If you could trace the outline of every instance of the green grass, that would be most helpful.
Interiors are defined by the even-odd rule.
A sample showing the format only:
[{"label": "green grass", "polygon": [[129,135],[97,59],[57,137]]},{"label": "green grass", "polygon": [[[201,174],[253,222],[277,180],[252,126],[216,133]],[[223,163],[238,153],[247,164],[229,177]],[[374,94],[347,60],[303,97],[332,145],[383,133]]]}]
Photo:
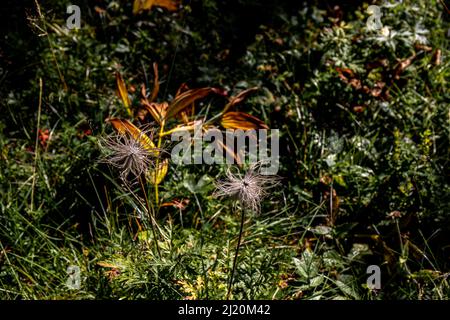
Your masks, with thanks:
[{"label": "green grass", "polygon": [[[262,203],[261,215],[247,215],[232,293],[232,299],[449,299],[450,227],[449,140],[450,136],[448,16],[440,1],[406,1],[394,8],[383,8],[382,23],[396,33],[393,40],[381,41],[376,31],[366,32],[367,4],[352,3],[335,10],[333,1],[311,3],[307,6],[259,1],[184,1],[181,9],[173,13],[157,8],[134,17],[130,1],[100,1],[97,5],[106,12],[101,16],[87,0],[80,4],[83,22],[81,30],[64,32],[66,1],[40,1],[41,17],[32,3],[26,8],[12,5],[2,22],[8,38],[0,40],[0,221],[0,299],[225,299],[240,227],[239,210],[233,210],[233,202],[212,197],[213,181],[225,173],[226,166],[172,166],[158,190],[163,201],[185,200],[186,208],[164,207],[157,210],[158,240],[153,236],[145,209],[119,181],[117,172],[100,162],[99,138],[113,131],[104,119],[127,115],[115,91],[115,71],[120,71],[129,87],[134,85],[133,106],[138,107],[140,84],[153,88],[152,62],[159,63],[161,85],[159,102],[170,100],[184,81],[192,88],[207,86],[225,88],[231,96],[256,85],[260,89],[238,106],[238,110],[253,114],[280,131],[282,185]],[[374,292],[366,287],[367,266],[377,264],[382,270],[382,289]],[[82,282],[79,290],[66,286],[68,265],[80,266]],[[221,109],[221,98],[211,97],[202,100],[213,112]],[[427,45],[420,45],[413,38],[416,28],[426,29]],[[49,129],[50,137],[45,145],[37,140],[37,130]],[[411,57],[411,64],[404,69],[401,64]],[[148,185],[150,199],[154,199],[153,186]],[[156,251],[157,240],[162,256]]]}]

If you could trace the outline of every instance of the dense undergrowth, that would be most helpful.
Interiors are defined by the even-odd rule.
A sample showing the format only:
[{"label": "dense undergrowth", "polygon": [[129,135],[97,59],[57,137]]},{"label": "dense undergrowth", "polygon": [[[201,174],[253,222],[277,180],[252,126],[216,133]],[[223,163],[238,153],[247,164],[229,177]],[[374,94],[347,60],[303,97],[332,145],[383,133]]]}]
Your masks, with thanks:
[{"label": "dense undergrowth", "polygon": [[[100,162],[99,138],[113,131],[106,118],[127,116],[116,91],[115,73],[120,71],[130,91],[133,109],[139,106],[141,84],[154,87],[153,63],[158,63],[160,86],[157,102],[172,100],[180,85],[221,88],[230,97],[252,87],[259,87],[237,109],[257,116],[271,128],[280,129],[280,184],[262,204],[260,214],[247,216],[233,288],[233,299],[445,299],[449,298],[450,216],[449,150],[450,146],[448,14],[441,1],[404,1],[400,5],[383,7],[383,30],[371,31],[366,29],[368,3],[321,1],[295,4],[287,1],[185,1],[176,12],[157,7],[133,16],[132,1],[78,1],[82,14],[82,29],[69,31],[64,28],[68,1],[39,1],[39,11],[33,1],[3,1],[1,11],[0,84],[0,299],[224,299],[240,226],[233,202],[213,197],[214,180],[225,173],[226,166],[193,165],[171,166],[158,191],[163,202],[172,204],[159,208],[156,222],[163,236],[159,238],[160,256],[155,249],[155,239],[139,210],[139,203],[124,190],[113,169]],[[368,265],[379,265],[382,272],[382,289],[372,290],[366,287]],[[73,290],[66,285],[68,265],[81,268],[81,287]],[[224,96],[212,95],[201,100],[196,109],[223,107]]]}]

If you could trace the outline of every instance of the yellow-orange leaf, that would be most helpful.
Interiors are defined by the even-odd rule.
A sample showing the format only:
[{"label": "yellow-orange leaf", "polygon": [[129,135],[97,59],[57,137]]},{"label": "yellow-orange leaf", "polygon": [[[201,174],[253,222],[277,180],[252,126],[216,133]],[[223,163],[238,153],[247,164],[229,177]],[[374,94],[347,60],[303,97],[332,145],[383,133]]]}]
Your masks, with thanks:
[{"label": "yellow-orange leaf", "polygon": [[203,120],[195,120],[182,125],[179,125],[172,129],[161,133],[161,136],[165,136],[170,135],[175,132],[190,131],[196,130],[194,129],[197,127],[201,127],[203,122]]},{"label": "yellow-orange leaf", "polygon": [[148,171],[147,176],[147,177],[151,183],[155,185],[159,185],[162,181],[166,175],[168,171],[169,162],[167,158],[159,162],[159,163],[157,168],[152,168]]},{"label": "yellow-orange leaf", "polygon": [[178,1],[172,0],[134,0],[133,7],[133,14],[136,14],[143,10],[150,10],[153,6],[157,6],[165,8],[170,11],[174,11],[178,9]]},{"label": "yellow-orange leaf", "polygon": [[159,125],[165,117],[167,112],[168,106],[169,105],[165,102],[161,103],[151,103],[146,100],[142,99],[141,102],[145,109],[151,114],[155,121],[157,121]]},{"label": "yellow-orange leaf", "polygon": [[167,119],[176,115],[181,111],[193,103],[197,100],[206,96],[212,92],[214,92],[217,90],[215,88],[205,87],[207,88],[191,89],[186,91],[178,95],[172,102],[169,107],[167,112],[166,119]]},{"label": "yellow-orange leaf", "polygon": [[154,5],[157,6],[165,8],[170,11],[176,11],[178,8],[178,1],[172,0],[154,0]]},{"label": "yellow-orange leaf", "polygon": [[134,0],[133,5],[133,14],[137,14],[141,9],[142,3],[144,1],[140,0]]},{"label": "yellow-orange leaf", "polygon": [[123,134],[127,133],[134,139],[140,143],[143,147],[153,154],[158,155],[159,153],[155,145],[152,141],[147,135],[128,120],[122,119],[113,118],[108,120],[113,126],[119,134]]},{"label": "yellow-orange leaf", "polygon": [[224,128],[248,130],[255,129],[268,129],[268,126],[261,120],[249,114],[243,112],[231,111],[233,112],[228,112],[223,115],[221,120],[221,124]]},{"label": "yellow-orange leaf", "polygon": [[131,106],[131,102],[129,98],[126,86],[124,81],[120,73],[118,71],[116,74],[116,81],[118,93],[129,115],[131,116],[132,114],[130,107]]},{"label": "yellow-orange leaf", "polygon": [[128,120],[116,119],[118,118],[113,118],[111,119],[107,119],[107,122],[111,123],[111,124],[114,128],[119,134],[125,134],[126,130],[126,126],[125,126],[124,122]]},{"label": "yellow-orange leaf", "polygon": [[[186,111],[181,111],[179,114],[179,118],[181,118],[181,119],[185,124],[189,122],[189,117]],[[195,109],[193,103],[191,106],[191,115],[194,115],[195,113]]]}]

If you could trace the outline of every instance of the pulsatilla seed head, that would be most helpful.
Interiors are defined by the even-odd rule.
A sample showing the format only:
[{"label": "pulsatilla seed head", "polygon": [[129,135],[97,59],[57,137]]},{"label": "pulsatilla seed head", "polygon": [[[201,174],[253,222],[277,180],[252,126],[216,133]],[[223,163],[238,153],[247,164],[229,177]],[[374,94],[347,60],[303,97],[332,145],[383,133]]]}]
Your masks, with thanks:
[{"label": "pulsatilla seed head", "polygon": [[217,197],[230,197],[237,198],[245,208],[250,210],[256,213],[260,213],[260,203],[262,199],[268,195],[268,189],[272,188],[280,183],[280,177],[273,175],[265,175],[261,174],[261,170],[262,162],[257,162],[249,167],[249,169],[243,174],[238,171],[232,172],[231,168],[227,169],[226,178],[217,182],[216,183],[216,189],[213,195]]},{"label": "pulsatilla seed head", "polygon": [[120,178],[125,181],[133,180],[140,177],[148,171],[150,167],[154,166],[155,162],[155,156],[156,152],[153,152],[146,147],[139,141],[127,134],[117,134],[101,140],[101,146],[106,156],[101,161],[119,169],[120,173]]}]

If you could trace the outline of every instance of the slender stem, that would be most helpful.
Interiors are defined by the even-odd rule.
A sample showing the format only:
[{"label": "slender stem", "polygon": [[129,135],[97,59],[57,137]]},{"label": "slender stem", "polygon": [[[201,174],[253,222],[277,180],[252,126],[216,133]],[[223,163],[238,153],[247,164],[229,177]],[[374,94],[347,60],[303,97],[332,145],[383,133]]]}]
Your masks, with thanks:
[{"label": "slender stem", "polygon": [[235,270],[236,269],[237,261],[238,256],[241,243],[245,218],[245,210],[243,204],[242,206],[241,220],[240,227],[239,236],[235,255],[233,263],[233,266],[228,287],[227,298],[225,299],[229,300],[231,294],[231,290],[233,282]]},{"label": "slender stem", "polygon": [[159,258],[161,258],[161,254],[156,233],[155,226],[154,227],[155,220],[151,210],[146,191],[144,185],[142,177],[139,177],[139,180],[142,191],[144,195],[145,202],[147,207],[148,213],[150,217],[151,223],[151,227],[153,235],[155,241],[158,254]]},{"label": "slender stem", "polygon": [[[158,150],[160,150],[162,142],[162,139],[165,125],[165,121],[164,118],[161,122],[160,131],[158,137],[158,141],[157,146]],[[158,184],[155,183],[155,199],[156,205],[159,209],[159,189]],[[159,157],[158,157],[156,161],[156,167],[155,176],[155,180],[158,175],[159,169],[159,162],[160,164]]]},{"label": "slender stem", "polygon": [[[159,208],[159,191],[158,184],[155,183],[154,185],[155,195],[155,203],[158,208]],[[157,179],[159,164],[157,159],[155,175],[155,180]]]}]

